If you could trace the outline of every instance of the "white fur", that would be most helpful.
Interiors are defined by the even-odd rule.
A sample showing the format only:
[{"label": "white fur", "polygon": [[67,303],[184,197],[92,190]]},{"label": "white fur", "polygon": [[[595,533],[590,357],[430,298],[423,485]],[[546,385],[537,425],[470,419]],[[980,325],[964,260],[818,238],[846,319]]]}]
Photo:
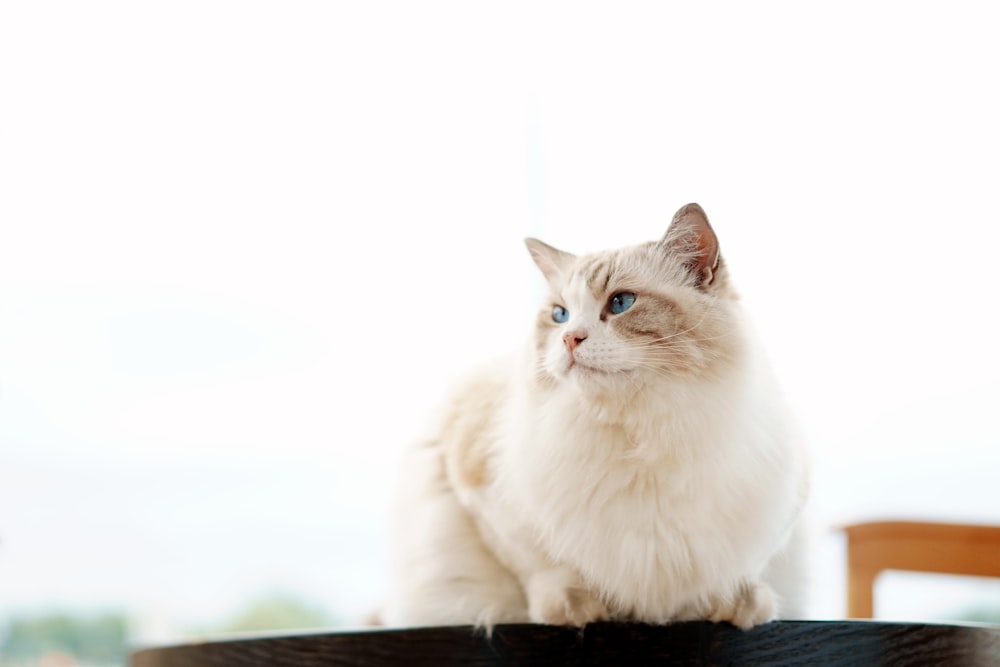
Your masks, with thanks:
[{"label": "white fur", "polygon": [[483,625],[522,620],[579,625],[606,617],[658,623],[692,619],[728,621],[742,627],[801,614],[802,562],[800,516],[807,492],[807,465],[764,359],[732,300],[723,321],[733,342],[730,359],[703,376],[653,372],[601,322],[600,311],[578,278],[560,286],[560,298],[570,305],[571,318],[560,331],[587,330],[587,341],[571,356],[557,335],[546,346],[539,366],[553,381],[538,380],[535,350],[483,369],[479,377],[494,379],[484,385],[473,380],[462,391],[495,391],[497,408],[478,437],[486,443],[488,482],[466,485],[445,471],[451,433],[446,425],[410,456],[398,505],[401,511],[396,528],[394,589],[382,617],[390,625],[473,623]]}]

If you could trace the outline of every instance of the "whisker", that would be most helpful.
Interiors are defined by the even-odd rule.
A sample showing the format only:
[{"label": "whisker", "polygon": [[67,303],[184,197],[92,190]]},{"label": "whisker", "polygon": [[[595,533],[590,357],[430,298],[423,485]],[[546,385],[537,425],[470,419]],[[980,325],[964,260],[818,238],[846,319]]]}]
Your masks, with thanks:
[{"label": "whisker", "polygon": [[[688,329],[670,335],[643,341],[638,345],[650,347],[664,343],[668,343],[687,332],[694,329]],[[728,338],[733,336],[735,332],[729,331],[724,331],[715,335],[703,335],[693,338],[685,338],[683,342],[706,342]]]},{"label": "whisker", "polygon": [[709,315],[709,309],[704,310],[701,315],[701,316],[697,322],[686,329],[655,340],[652,342],[657,342],[670,339],[687,333],[701,326],[701,325]]},{"label": "whisker", "polygon": [[[669,336],[661,338],[647,341],[633,345],[633,347],[644,349],[668,349],[669,345],[662,345],[662,343],[676,343],[679,341],[670,341],[675,336]],[[726,332],[713,336],[705,336],[694,338],[684,339],[683,343],[697,343],[714,341],[731,337],[732,332]]]}]

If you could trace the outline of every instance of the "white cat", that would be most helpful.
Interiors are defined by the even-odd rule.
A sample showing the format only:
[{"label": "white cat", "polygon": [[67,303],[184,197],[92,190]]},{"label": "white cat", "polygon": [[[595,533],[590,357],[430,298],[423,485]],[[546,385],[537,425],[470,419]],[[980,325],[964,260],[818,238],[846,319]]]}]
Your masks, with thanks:
[{"label": "white cat", "polygon": [[524,353],[481,369],[456,390],[433,436],[409,452],[398,499],[394,538],[394,581],[382,621],[390,625],[475,624],[489,628],[504,621],[580,625],[604,619],[657,623],[703,619],[730,622],[742,628],[801,614],[803,574],[800,515],[807,496],[807,464],[766,363],[744,320],[714,233],[699,205],[680,208],[662,241],[577,257],[530,238],[525,243],[551,288]]}]

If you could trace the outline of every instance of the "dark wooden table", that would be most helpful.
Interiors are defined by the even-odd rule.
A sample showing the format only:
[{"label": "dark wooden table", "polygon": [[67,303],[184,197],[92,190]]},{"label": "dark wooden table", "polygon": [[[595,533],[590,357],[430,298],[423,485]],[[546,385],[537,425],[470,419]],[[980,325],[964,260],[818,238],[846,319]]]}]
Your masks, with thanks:
[{"label": "dark wooden table", "polygon": [[131,667],[310,667],[330,665],[376,666],[383,665],[681,665],[685,666],[730,665],[734,666],[777,665],[821,667],[848,666],[1000,666],[1000,626],[913,624],[864,621],[791,621],[773,623],[744,632],[728,625],[703,622],[659,626],[601,623],[587,626],[584,630],[536,625],[499,625],[489,639],[467,627],[447,627],[331,633],[215,641],[135,651],[130,658]]}]

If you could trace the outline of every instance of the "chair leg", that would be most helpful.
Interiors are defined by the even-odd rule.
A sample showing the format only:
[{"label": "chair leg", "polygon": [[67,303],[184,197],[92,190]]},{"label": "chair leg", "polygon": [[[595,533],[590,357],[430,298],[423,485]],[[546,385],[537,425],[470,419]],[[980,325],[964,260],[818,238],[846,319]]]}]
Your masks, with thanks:
[{"label": "chair leg", "polygon": [[848,580],[847,611],[848,618],[868,619],[873,617],[874,610],[873,597],[873,590],[878,570],[867,568],[860,568],[853,565],[849,570]]}]

